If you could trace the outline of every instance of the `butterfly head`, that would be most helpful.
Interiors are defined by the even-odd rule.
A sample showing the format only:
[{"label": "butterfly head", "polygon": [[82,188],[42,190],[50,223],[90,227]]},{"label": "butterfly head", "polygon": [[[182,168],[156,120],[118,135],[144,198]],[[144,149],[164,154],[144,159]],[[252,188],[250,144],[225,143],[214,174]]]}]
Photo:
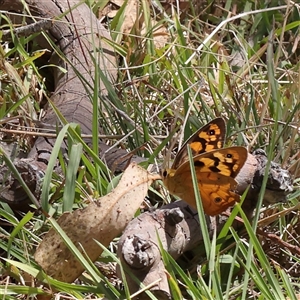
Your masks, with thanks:
[{"label": "butterfly head", "polygon": [[163,169],[161,173],[162,178],[163,182],[167,181],[169,179],[167,178],[172,178],[175,174],[176,170],[167,168],[165,169]]},{"label": "butterfly head", "polygon": [[175,169],[171,169],[167,168],[162,170],[161,174],[163,182],[166,188],[172,193],[174,192],[173,182],[174,182],[173,178],[174,178],[176,171]]}]

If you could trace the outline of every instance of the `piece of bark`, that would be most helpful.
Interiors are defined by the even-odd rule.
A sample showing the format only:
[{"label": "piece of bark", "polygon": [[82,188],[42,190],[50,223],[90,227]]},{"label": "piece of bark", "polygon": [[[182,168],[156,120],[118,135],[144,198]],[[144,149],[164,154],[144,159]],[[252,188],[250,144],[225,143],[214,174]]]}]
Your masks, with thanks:
[{"label": "piece of bark", "polygon": [[257,198],[260,192],[264,176],[268,177],[267,182],[266,190],[264,196],[264,202],[267,204],[272,204],[286,201],[286,196],[293,191],[293,187],[291,174],[288,170],[282,169],[280,165],[272,161],[270,163],[270,168],[268,171],[267,176],[266,171],[268,160],[265,150],[258,149],[253,152],[253,156],[254,156],[258,163],[259,168],[257,168],[253,178],[252,184],[249,193],[248,197],[255,199]]},{"label": "piece of bark", "polygon": [[[152,212],[146,212],[130,222],[121,236],[118,247],[118,256],[125,271],[127,282],[131,293],[136,293],[141,287],[133,278],[132,274],[145,286],[151,285],[150,291],[161,299],[171,299],[171,296],[167,280],[167,276],[158,245],[158,236],[164,248],[175,260],[183,253],[188,251],[193,248],[198,244],[202,244],[203,240],[198,218],[197,213],[183,201],[179,201]],[[257,191],[262,182],[266,165],[266,159],[262,157],[261,151],[257,151],[253,155],[249,154],[247,161],[242,169],[236,178],[238,185],[238,191],[241,195],[248,186],[250,189],[243,203],[242,208],[250,219],[257,204],[258,196]],[[280,168],[278,164],[271,162],[269,177],[265,194],[267,197],[266,201],[268,204],[274,188],[276,188],[277,196],[275,201],[284,201],[288,193],[292,190],[291,179],[291,175],[285,170]],[[228,217],[225,215],[220,215],[215,218],[207,216],[206,222],[208,227],[208,231],[211,235],[214,231],[220,232]],[[149,299],[145,292],[139,295],[138,299]],[[236,228],[242,227],[239,222],[235,222],[231,225]]]},{"label": "piece of bark", "polygon": [[[169,289],[166,271],[161,256],[159,248],[158,235],[164,249],[175,259],[179,257],[184,252],[194,247],[202,240],[202,236],[199,230],[199,222],[197,216],[196,211],[188,206],[185,201],[177,201],[177,202],[166,205],[162,209],[158,209],[152,212],[147,212],[134,219],[129,223],[120,239],[117,254],[124,268],[126,276],[126,280],[132,294],[139,290],[140,286],[134,279],[133,275],[146,286],[158,281],[150,290],[158,299],[169,299]],[[149,299],[147,295],[141,294],[138,299]],[[191,239],[192,232],[199,233]],[[210,223],[209,216],[206,221]]]}]

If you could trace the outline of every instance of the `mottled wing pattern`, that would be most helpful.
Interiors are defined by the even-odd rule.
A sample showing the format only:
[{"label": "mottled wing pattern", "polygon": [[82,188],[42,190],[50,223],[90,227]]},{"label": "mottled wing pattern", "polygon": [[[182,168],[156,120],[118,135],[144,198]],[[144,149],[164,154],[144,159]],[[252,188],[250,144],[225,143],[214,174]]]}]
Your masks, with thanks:
[{"label": "mottled wing pattern", "polygon": [[223,146],[226,133],[226,127],[224,119],[220,118],[216,118],[201,128],[188,139],[181,148],[176,156],[171,169],[177,169],[181,165],[187,161],[188,161],[187,145],[190,145],[192,151],[193,157],[203,153],[222,148]]},{"label": "mottled wing pattern", "polygon": [[186,142],[178,153],[175,159],[171,169],[167,169],[162,172],[163,181],[165,185],[171,193],[180,197],[194,207],[196,207],[196,203],[191,174],[190,163],[188,158],[187,145],[189,145],[193,154],[193,161],[196,173],[198,185],[205,213],[209,215],[216,215],[221,213],[240,200],[239,195],[235,193],[237,183],[234,179],[246,162],[248,153],[245,147],[236,147],[222,148],[224,142],[226,129],[224,120],[221,117],[212,121],[203,127],[198,131]]},{"label": "mottled wing pattern", "polygon": [[[235,193],[237,183],[234,179],[237,175],[247,160],[247,150],[243,147],[231,147],[227,148],[219,149],[200,154],[193,158],[197,178],[198,186],[200,192],[204,210],[207,215],[216,215],[224,211],[240,199],[239,195]],[[164,181],[170,192],[180,197],[194,207],[196,207],[196,201],[191,176],[190,164],[188,160],[180,166],[177,170],[171,170]]]},{"label": "mottled wing pattern", "polygon": [[[200,193],[203,207],[206,214],[213,216],[219,214],[240,200],[239,195],[235,193],[237,182],[233,178],[217,173],[209,172],[199,173],[196,173],[197,177],[198,186]],[[187,169],[179,175],[170,173],[175,176],[168,177],[165,183],[171,193],[179,197],[189,203],[192,207],[196,208],[196,202],[193,185],[191,177],[190,169]]]},{"label": "mottled wing pattern", "polygon": [[[220,174],[229,177],[235,178],[243,166],[247,159],[248,152],[246,148],[236,146],[238,147],[232,147],[215,150],[193,157],[194,164],[195,168],[197,174],[210,172]],[[183,170],[190,167],[188,164],[189,163],[181,165],[175,173],[180,174],[182,169]]]}]

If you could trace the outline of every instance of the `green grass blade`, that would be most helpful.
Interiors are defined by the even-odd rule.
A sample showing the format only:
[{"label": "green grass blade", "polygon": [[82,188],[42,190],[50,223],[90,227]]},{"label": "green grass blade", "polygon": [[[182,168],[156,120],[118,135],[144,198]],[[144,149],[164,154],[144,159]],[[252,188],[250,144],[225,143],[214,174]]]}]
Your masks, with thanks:
[{"label": "green grass blade", "polygon": [[41,204],[44,211],[47,212],[49,211],[49,204],[48,200],[51,183],[52,175],[55,166],[57,162],[57,158],[66,133],[67,133],[69,127],[70,127],[69,123],[62,128],[57,137],[53,148],[51,154],[45,174],[43,182],[43,184],[41,196]]},{"label": "green grass blade", "polygon": [[63,212],[70,211],[72,211],[73,206],[75,197],[76,183],[76,177],[78,170],[82,154],[82,144],[74,144],[70,147],[69,162],[67,168],[63,198]]},{"label": "green grass blade", "polygon": [[[262,248],[261,244],[256,235],[256,234],[248,220],[244,212],[240,209],[240,213],[242,218],[244,221],[245,227],[250,238],[251,243],[259,260],[260,264],[264,271],[266,275],[266,279],[268,280],[268,287],[272,292],[275,298],[278,299],[284,299],[284,295],[282,294],[282,290],[280,289],[280,285],[276,276],[272,270],[272,268]],[[252,263],[252,255],[247,257],[251,262]]]}]

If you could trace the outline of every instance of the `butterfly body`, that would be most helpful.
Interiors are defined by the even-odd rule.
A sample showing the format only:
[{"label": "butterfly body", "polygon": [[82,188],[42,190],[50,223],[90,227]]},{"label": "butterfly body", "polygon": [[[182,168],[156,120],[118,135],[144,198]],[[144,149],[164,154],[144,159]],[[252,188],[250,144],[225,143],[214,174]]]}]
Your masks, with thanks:
[{"label": "butterfly body", "polygon": [[217,215],[224,211],[240,199],[239,195],[234,192],[237,185],[235,178],[247,159],[247,150],[243,147],[236,147],[222,148],[226,134],[225,127],[225,123],[223,119],[219,118],[210,122],[198,131],[186,142],[177,155],[171,168],[163,171],[162,175],[164,184],[171,193],[180,197],[194,207],[196,207],[196,202],[191,174],[190,163],[188,159],[187,148],[189,144],[193,154],[193,162],[195,169],[199,191],[201,196],[204,212],[209,215]]}]

